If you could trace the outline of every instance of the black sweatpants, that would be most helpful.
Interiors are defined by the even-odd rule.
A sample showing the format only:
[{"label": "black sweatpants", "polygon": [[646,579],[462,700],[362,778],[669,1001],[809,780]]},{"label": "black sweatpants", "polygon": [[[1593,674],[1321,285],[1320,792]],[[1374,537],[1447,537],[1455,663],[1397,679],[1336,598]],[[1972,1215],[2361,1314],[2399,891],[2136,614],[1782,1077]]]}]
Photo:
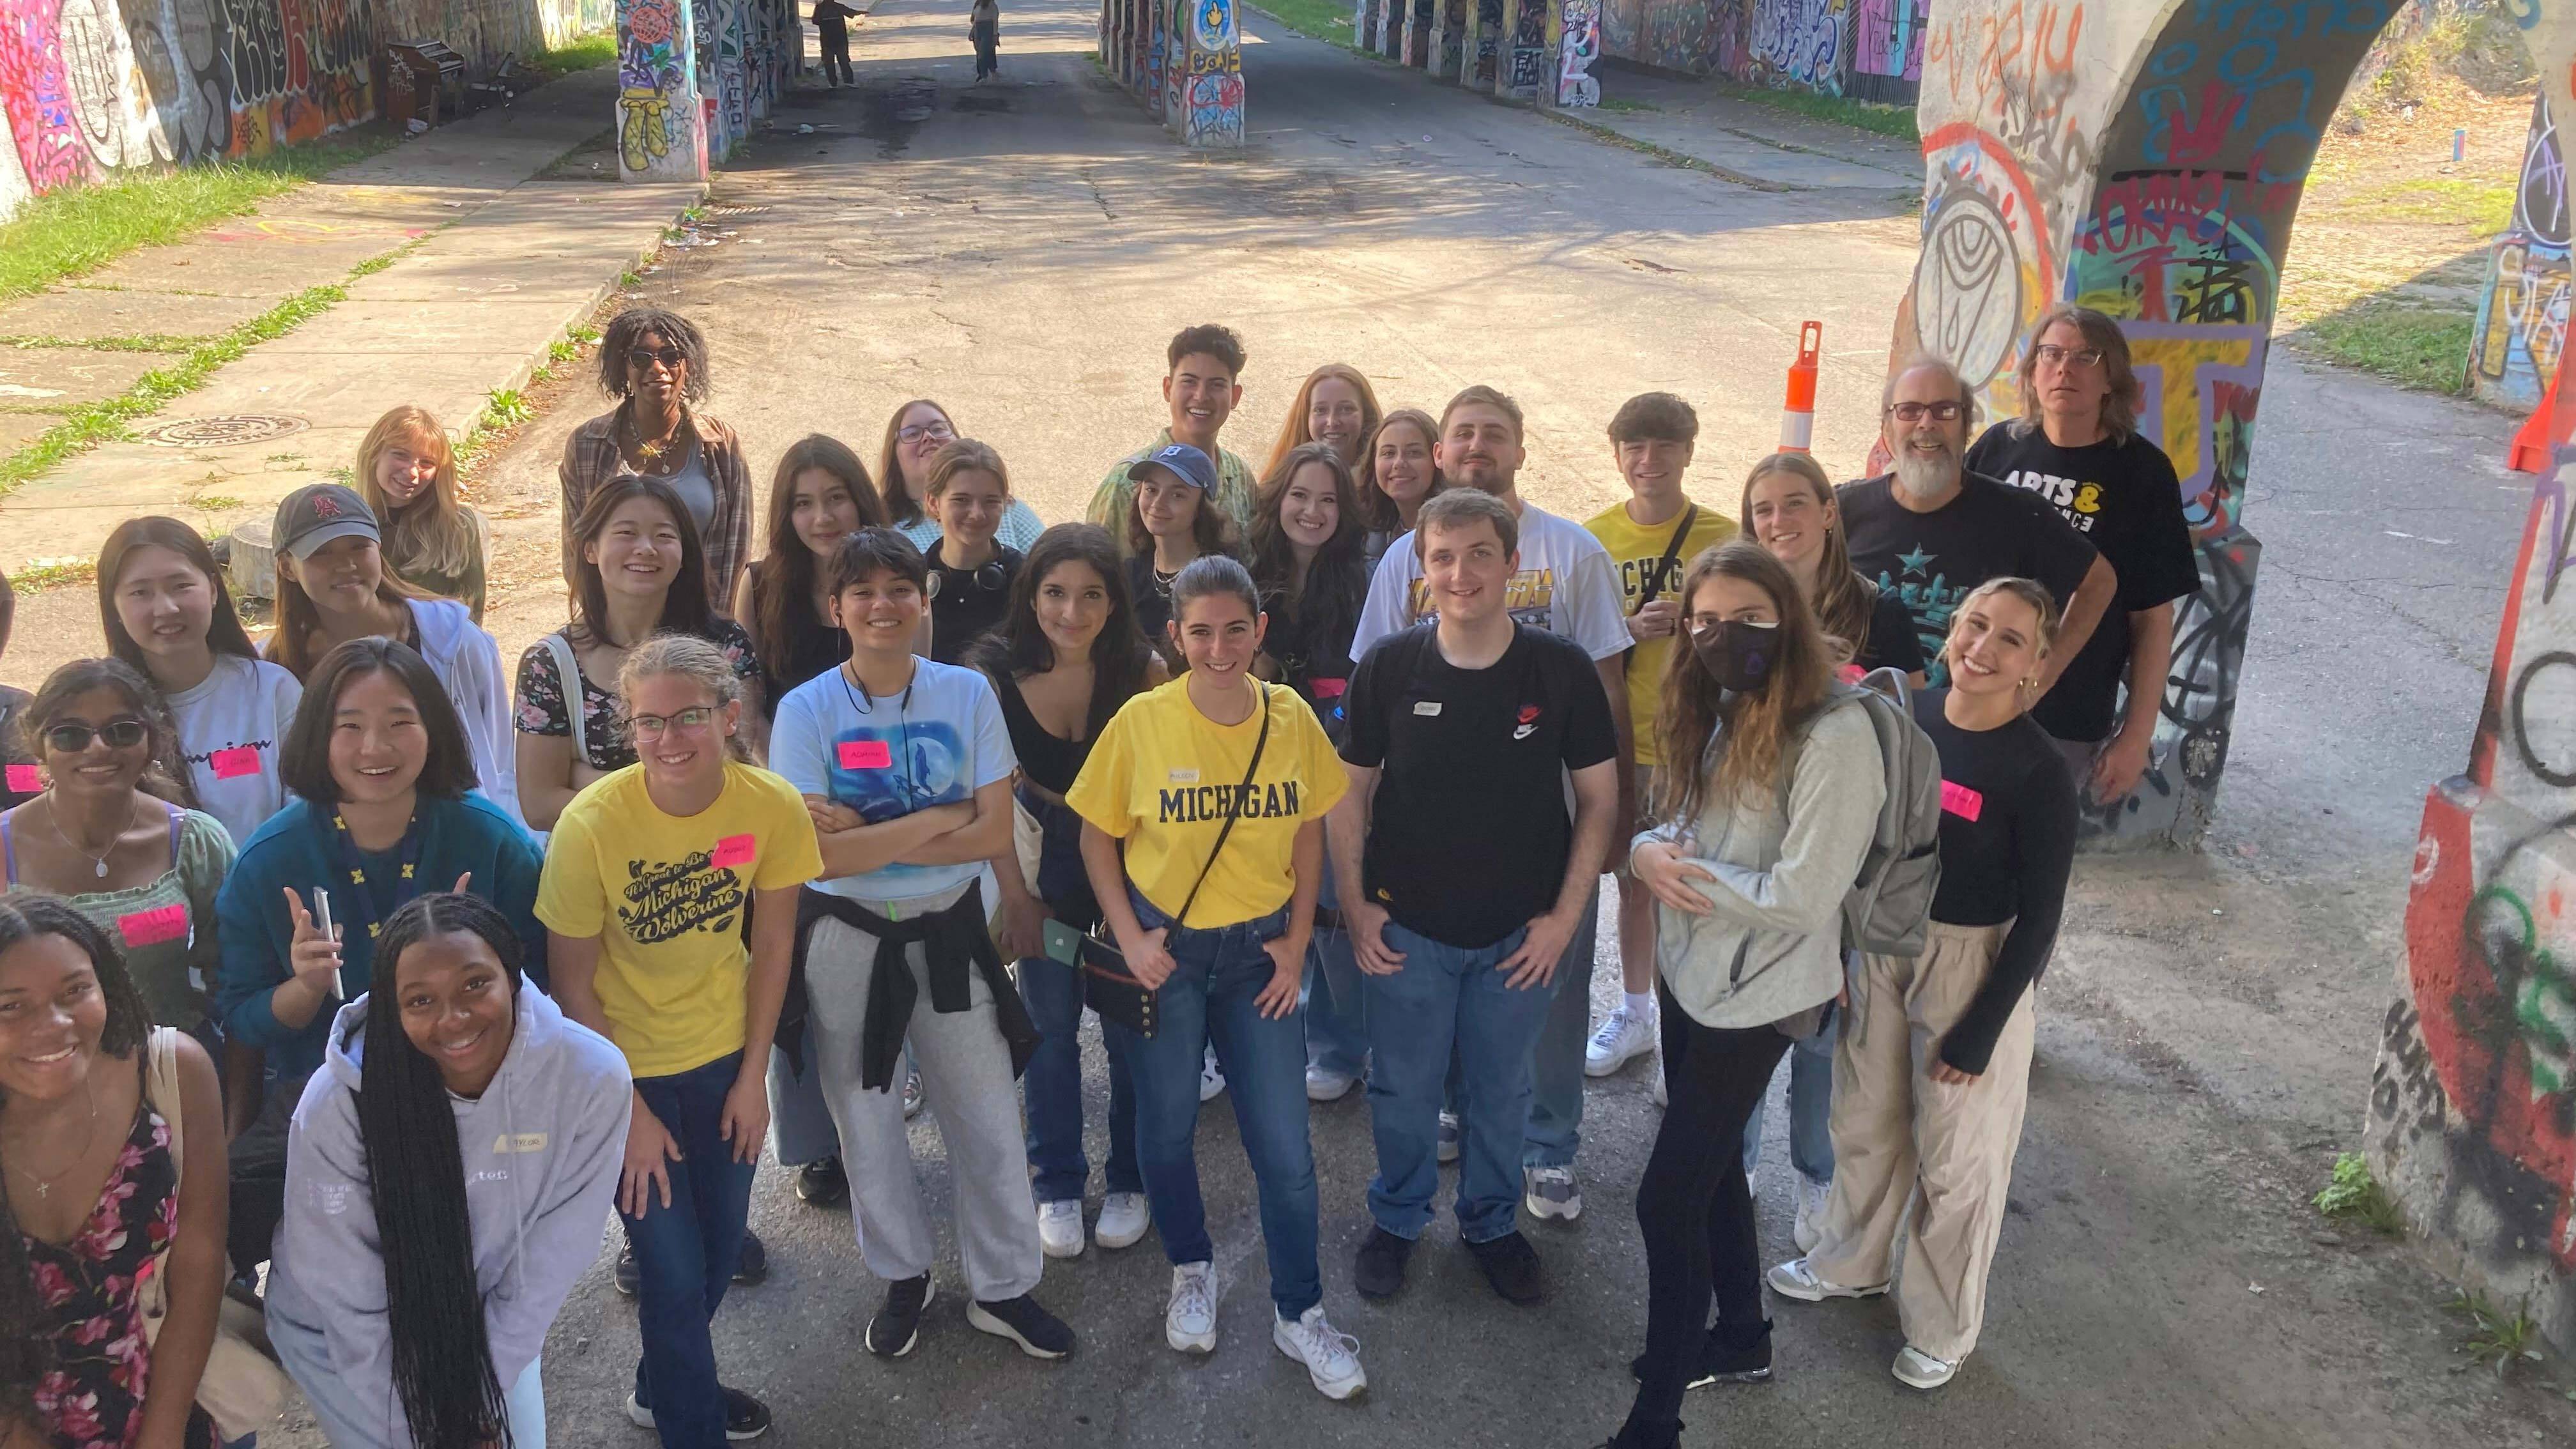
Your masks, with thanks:
[{"label": "black sweatpants", "polygon": [[1637,1192],[1637,1211],[1649,1272],[1647,1341],[1640,1388],[1620,1440],[1623,1445],[1662,1446],[1675,1442],[1684,1390],[1706,1342],[1712,1300],[1729,1350],[1751,1347],[1766,1332],[1755,1211],[1741,1160],[1743,1131],[1791,1040],[1771,1025],[1726,1031],[1697,1024],[1659,981],[1662,1044],[1669,1102]]},{"label": "black sweatpants", "polygon": [[835,86],[853,83],[853,72],[850,58],[848,33],[845,29],[835,34],[821,35],[822,69],[828,84]]}]

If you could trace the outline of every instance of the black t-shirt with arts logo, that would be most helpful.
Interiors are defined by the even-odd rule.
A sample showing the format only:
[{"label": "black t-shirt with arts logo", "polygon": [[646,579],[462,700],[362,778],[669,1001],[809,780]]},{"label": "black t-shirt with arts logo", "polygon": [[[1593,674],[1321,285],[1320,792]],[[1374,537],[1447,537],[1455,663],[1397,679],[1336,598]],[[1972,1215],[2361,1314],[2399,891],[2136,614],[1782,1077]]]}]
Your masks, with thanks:
[{"label": "black t-shirt with arts logo", "polygon": [[1364,850],[1364,889],[1405,928],[1448,945],[1474,950],[1500,941],[1555,904],[1573,837],[1563,774],[1613,760],[1617,745],[1609,700],[1590,655],[1570,639],[1523,624],[1500,659],[1482,670],[1449,665],[1437,645],[1437,624],[1424,623],[1386,637],[1370,648],[1353,673],[1342,757],[1356,766],[1381,769]]},{"label": "black t-shirt with arts logo", "polygon": [[2095,556],[2093,547],[2036,496],[1971,470],[1963,474],[1959,493],[1939,509],[1923,514],[1904,508],[1893,496],[1892,474],[1844,485],[1836,491],[1852,565],[1882,591],[1900,601],[1914,622],[1930,685],[1945,685],[1948,671],[1938,656],[1957,606],[1978,586],[1997,577],[2030,577],[2045,586],[2062,609],[2085,578]]},{"label": "black t-shirt with arts logo", "polygon": [[2120,688],[2127,675],[2132,641],[2125,615],[2151,609],[2197,591],[2200,577],[2184,514],[2179,479],[2165,452],[2142,436],[2071,449],[2056,446],[2039,427],[2014,437],[2014,423],[1991,427],[1967,453],[1967,467],[2029,491],[2049,504],[2110,563],[2117,576],[2116,602],[2048,694],[2033,708],[2032,717],[2056,739],[2095,742],[2112,733]]}]

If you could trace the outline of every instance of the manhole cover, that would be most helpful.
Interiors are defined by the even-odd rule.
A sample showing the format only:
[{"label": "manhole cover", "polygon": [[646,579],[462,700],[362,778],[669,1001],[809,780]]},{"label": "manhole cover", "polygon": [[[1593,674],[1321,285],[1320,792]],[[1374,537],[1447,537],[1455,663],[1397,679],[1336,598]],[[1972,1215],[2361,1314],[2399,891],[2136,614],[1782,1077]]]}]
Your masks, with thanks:
[{"label": "manhole cover", "polygon": [[175,447],[219,447],[264,442],[303,431],[309,426],[304,419],[279,415],[242,414],[175,420],[138,430],[137,437],[147,443]]}]

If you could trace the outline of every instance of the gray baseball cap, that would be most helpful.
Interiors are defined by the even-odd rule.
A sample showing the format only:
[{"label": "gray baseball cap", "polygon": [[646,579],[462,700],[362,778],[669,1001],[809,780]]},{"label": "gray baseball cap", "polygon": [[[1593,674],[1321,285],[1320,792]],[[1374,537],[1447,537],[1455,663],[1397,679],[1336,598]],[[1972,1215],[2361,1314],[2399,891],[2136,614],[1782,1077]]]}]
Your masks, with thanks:
[{"label": "gray baseball cap", "polygon": [[1217,469],[1207,453],[1193,446],[1175,443],[1162,447],[1127,468],[1126,477],[1131,481],[1141,481],[1149,469],[1167,472],[1185,483],[1212,494],[1218,483]]},{"label": "gray baseball cap", "polygon": [[364,500],[351,488],[338,484],[313,484],[296,490],[280,502],[273,524],[272,545],[279,551],[288,553],[300,563],[330,541],[349,536],[362,536],[381,543],[379,524]]}]

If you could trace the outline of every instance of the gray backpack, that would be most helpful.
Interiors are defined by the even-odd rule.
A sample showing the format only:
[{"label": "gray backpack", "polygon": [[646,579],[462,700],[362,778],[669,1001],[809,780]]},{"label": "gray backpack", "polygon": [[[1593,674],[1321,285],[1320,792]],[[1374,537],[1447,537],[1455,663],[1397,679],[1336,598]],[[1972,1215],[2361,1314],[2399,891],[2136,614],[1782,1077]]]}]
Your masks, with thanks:
[{"label": "gray backpack", "polygon": [[1933,741],[1911,717],[1907,680],[1897,670],[1881,668],[1840,692],[1859,701],[1878,741],[1885,770],[1885,796],[1870,844],[1842,907],[1844,947],[1868,953],[1910,958],[1919,955],[1927,943],[1929,912],[1939,881],[1938,834],[1941,810],[1941,767]]}]

